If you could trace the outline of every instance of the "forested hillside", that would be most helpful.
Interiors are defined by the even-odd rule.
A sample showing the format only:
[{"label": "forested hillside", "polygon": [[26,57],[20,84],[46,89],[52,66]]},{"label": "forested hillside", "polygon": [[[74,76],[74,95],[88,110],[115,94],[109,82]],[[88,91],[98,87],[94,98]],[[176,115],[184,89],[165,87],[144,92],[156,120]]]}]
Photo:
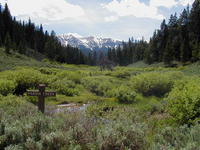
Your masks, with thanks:
[{"label": "forested hillside", "polygon": [[40,53],[42,54],[51,60],[52,60],[64,63],[75,64],[83,64],[87,63],[87,57],[83,55],[81,51],[79,49],[71,47],[69,45],[65,47],[61,45],[60,41],[57,38],[54,31],[52,31],[50,35],[47,31],[44,31],[42,25],[38,26],[31,22],[29,18],[28,22],[22,21],[17,21],[14,16],[13,18],[11,15],[8,7],[6,3],[5,7],[0,6],[0,48],[1,46],[5,47],[5,50],[7,54],[11,53],[11,51],[15,51],[22,54],[30,55],[30,49],[34,50],[36,53]]},{"label": "forested hillside", "polygon": [[135,62],[139,60],[144,60],[146,63],[151,64],[157,62],[163,62],[168,65],[172,64],[176,61],[184,63],[187,62],[197,62],[200,58],[200,0],[195,0],[191,8],[187,7],[179,16],[176,13],[170,16],[168,23],[165,19],[161,24],[160,29],[155,31],[148,44],[142,40],[143,41],[135,41],[130,39],[128,43],[124,43],[123,48],[118,47],[117,49],[113,49],[108,51],[108,58],[113,61],[121,65],[126,65]]}]

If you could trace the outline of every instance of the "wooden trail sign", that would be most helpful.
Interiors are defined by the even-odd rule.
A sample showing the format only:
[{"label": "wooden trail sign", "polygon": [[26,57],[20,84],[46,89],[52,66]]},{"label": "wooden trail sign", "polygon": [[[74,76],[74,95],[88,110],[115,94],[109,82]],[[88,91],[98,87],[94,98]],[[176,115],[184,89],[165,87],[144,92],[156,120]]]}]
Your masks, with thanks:
[{"label": "wooden trail sign", "polygon": [[52,96],[56,96],[56,92],[47,91],[46,93],[45,88],[47,87],[43,84],[40,84],[38,88],[39,88],[39,91],[27,91],[27,95],[30,96],[38,96],[38,110],[42,112],[43,114],[45,111],[45,97]]}]

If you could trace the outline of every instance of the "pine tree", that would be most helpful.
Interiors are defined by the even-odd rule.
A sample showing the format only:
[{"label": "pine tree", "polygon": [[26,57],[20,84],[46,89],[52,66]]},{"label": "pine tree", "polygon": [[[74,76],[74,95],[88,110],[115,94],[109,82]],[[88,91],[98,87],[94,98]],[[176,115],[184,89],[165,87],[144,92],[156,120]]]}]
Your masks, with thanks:
[{"label": "pine tree", "polygon": [[55,53],[56,55],[55,50],[56,52],[55,48],[56,49],[54,44],[52,40],[50,40],[46,42],[45,45],[45,51],[46,55],[49,59],[54,60],[55,58]]},{"label": "pine tree", "polygon": [[10,54],[11,43],[11,39],[9,33],[7,33],[5,39],[5,44],[4,42],[5,48],[5,52],[8,54]]},{"label": "pine tree", "polygon": [[25,54],[25,44],[23,40],[21,41],[20,42],[17,48],[18,52],[22,54]]},{"label": "pine tree", "polygon": [[178,22],[177,21],[177,14],[175,12],[175,15],[171,15],[169,21],[168,26],[171,27],[176,27]]},{"label": "pine tree", "polygon": [[173,50],[174,50],[170,40],[168,39],[164,53],[163,60],[163,61],[166,65],[170,65],[174,58]]},{"label": "pine tree", "polygon": [[200,0],[195,0],[194,4],[193,2],[193,8],[192,6],[191,12],[189,18],[190,23],[189,24],[190,30],[191,32],[197,40],[199,43],[200,41]]},{"label": "pine tree", "polygon": [[196,41],[191,44],[192,46],[192,61],[194,62],[200,60],[200,44]]},{"label": "pine tree", "polygon": [[3,44],[3,42],[1,36],[0,37],[0,46],[4,45]]}]

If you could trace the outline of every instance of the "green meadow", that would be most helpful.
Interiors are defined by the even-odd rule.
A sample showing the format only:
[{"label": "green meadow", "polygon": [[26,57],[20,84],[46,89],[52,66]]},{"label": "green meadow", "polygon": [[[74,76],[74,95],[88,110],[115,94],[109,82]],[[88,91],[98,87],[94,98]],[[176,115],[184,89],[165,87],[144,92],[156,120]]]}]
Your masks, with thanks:
[{"label": "green meadow", "polygon": [[[179,66],[175,68],[165,68],[162,64],[146,65],[141,62],[125,67],[115,67],[113,71],[105,70],[100,72],[100,68],[95,66],[59,64],[54,62],[50,62],[46,60],[38,61],[18,53],[6,54],[0,49],[0,108],[0,149],[13,150],[27,149],[28,150],[123,150],[198,150],[200,141],[200,127],[199,123],[200,119],[200,66],[198,63],[185,66]],[[45,114],[39,113],[36,106],[37,102],[37,97],[30,97],[26,95],[26,90],[37,90],[38,84],[42,83],[48,85],[47,90],[57,92],[57,97],[47,97],[45,103],[47,108],[62,104],[68,104],[87,105],[86,109],[81,111]]]}]

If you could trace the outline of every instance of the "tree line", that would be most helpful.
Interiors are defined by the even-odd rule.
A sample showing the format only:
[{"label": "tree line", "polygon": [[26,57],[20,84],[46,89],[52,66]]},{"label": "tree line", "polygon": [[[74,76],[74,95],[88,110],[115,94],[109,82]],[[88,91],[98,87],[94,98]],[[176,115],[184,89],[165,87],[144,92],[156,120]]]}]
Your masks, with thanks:
[{"label": "tree line", "polygon": [[120,45],[116,48],[112,48],[108,49],[108,51],[107,55],[108,59],[112,61],[116,64],[121,65],[127,65],[144,59],[144,53],[148,46],[148,44],[144,39],[140,40],[134,40],[132,37],[127,43],[123,42],[122,41],[122,45]]},{"label": "tree line", "polygon": [[53,31],[49,34],[48,32],[43,30],[43,25],[37,26],[29,19],[28,22],[21,21],[17,21],[16,18],[11,16],[7,3],[5,6],[0,5],[0,46],[5,48],[6,53],[8,54],[12,51],[10,50],[15,51],[19,53],[27,55],[32,50],[39,53],[43,54],[43,55],[51,60],[56,61],[63,63],[76,64],[85,64],[89,61],[87,56],[84,55],[78,48],[74,48],[68,45],[69,46],[63,46],[57,38],[55,32]]},{"label": "tree line", "polygon": [[140,60],[144,60],[146,63],[151,64],[157,62],[163,62],[168,65],[170,65],[176,62],[180,62],[184,63],[189,62],[195,62],[200,60],[200,0],[195,0],[190,10],[189,6],[185,8],[178,17],[176,13],[171,15],[169,21],[163,20],[161,24],[160,29],[156,30],[148,43],[143,40],[137,41],[129,40],[129,42],[124,44],[120,47],[109,50],[107,54],[108,58],[113,61],[121,65],[127,65]]}]

